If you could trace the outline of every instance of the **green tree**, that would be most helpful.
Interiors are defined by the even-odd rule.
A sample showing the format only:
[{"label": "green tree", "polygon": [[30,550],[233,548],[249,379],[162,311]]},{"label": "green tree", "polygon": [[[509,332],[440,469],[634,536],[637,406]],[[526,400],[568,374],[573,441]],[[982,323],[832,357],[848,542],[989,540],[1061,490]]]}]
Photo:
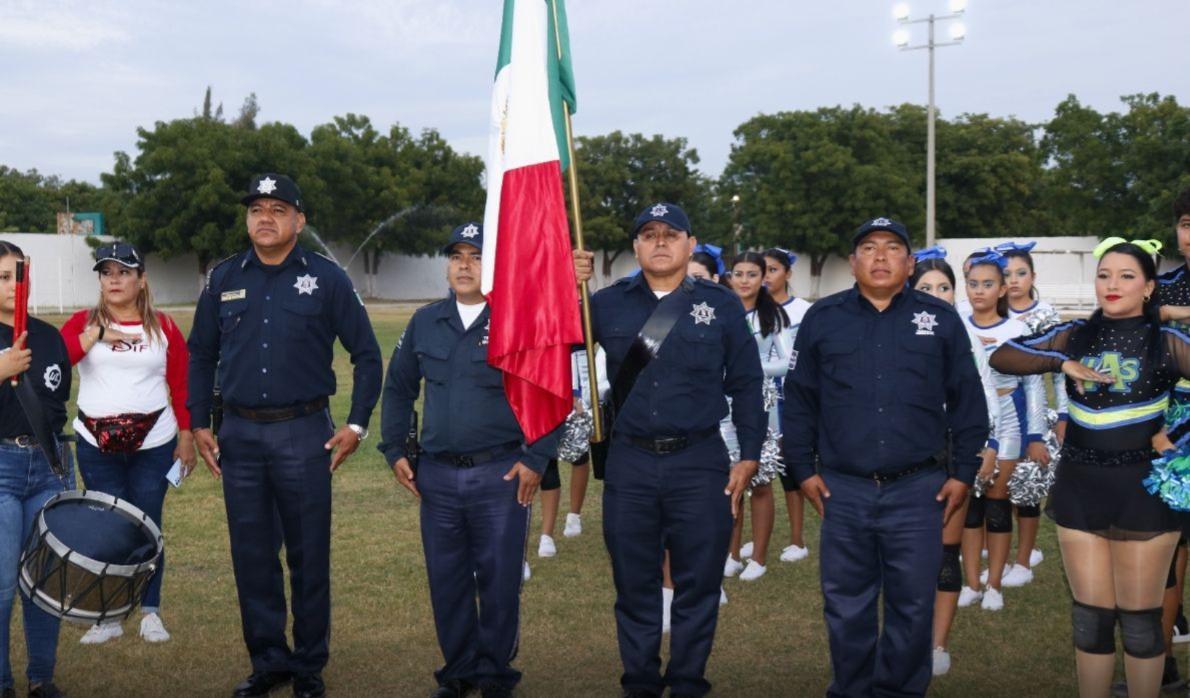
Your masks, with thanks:
[{"label": "green tree", "polygon": [[72,180],[63,181],[58,176],[44,176],[34,169],[24,172],[0,164],[0,232],[25,232],[56,233],[56,213],[67,211],[102,211],[103,193],[95,186],[89,183]]},{"label": "green tree", "polygon": [[685,138],[666,138],[660,135],[649,137],[615,131],[606,135],[577,138],[575,145],[585,242],[589,248],[602,251],[602,272],[610,276],[614,261],[632,247],[627,234],[634,218],[646,204],[661,201],[669,201],[682,206],[691,219],[695,235],[701,237],[713,236],[715,231],[702,227],[702,222],[716,220],[712,214],[715,208],[710,183],[696,168],[699,160],[696,150],[689,148]]}]

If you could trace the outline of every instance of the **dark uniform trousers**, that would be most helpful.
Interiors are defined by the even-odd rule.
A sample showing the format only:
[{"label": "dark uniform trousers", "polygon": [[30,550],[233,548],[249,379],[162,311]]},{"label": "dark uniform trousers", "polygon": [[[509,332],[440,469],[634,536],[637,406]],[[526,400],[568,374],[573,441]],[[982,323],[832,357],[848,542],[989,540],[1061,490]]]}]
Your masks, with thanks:
[{"label": "dark uniform trousers", "polygon": [[[274,423],[254,422],[227,412],[218,435],[233,564],[240,603],[243,632],[254,671],[292,671],[298,673],[320,673],[329,655],[330,599],[331,454],[323,447],[335,430],[326,410],[302,417]],[[284,580],[277,545],[284,538],[292,595],[294,648],[291,653],[287,642]]]},{"label": "dark uniform trousers", "polygon": [[[832,495],[825,501],[820,546],[820,570],[833,673],[827,696],[846,698],[908,696],[924,696],[931,677],[934,596],[942,558],[942,515],[945,504],[934,500],[947,475],[941,469],[926,471],[884,484],[869,478],[847,475],[824,468],[819,472]],[[883,590],[883,631],[879,626],[877,603]]]},{"label": "dark uniform trousers", "polygon": [[503,476],[516,464],[520,454],[513,454],[471,467],[459,467],[423,454],[415,480],[421,494],[420,519],[433,614],[445,665],[434,673],[440,684],[458,679],[512,687],[520,681],[521,673],[510,666],[517,653],[519,638],[519,601],[531,509],[517,502],[518,480],[504,481]]},{"label": "dark uniform trousers", "polygon": [[[624,672],[620,682],[625,689],[659,692],[667,685],[676,693],[703,695],[711,685],[703,678],[717,623],[723,563],[728,550],[732,528],[730,500],[724,493],[729,477],[729,456],[718,433],[677,453],[657,455],[633,446],[621,437],[614,437],[607,460],[603,500],[603,530],[612,565],[617,598],[615,607],[618,641]],[[671,608],[671,653],[664,680],[659,672],[662,616],[662,565],[668,548],[675,593]]]}]

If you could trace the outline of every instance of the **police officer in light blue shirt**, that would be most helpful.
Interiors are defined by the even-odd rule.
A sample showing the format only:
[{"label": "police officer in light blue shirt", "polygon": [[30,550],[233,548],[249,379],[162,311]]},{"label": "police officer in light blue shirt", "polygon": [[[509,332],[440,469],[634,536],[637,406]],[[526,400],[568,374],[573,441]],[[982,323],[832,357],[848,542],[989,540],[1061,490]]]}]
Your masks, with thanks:
[{"label": "police officer in light blue shirt", "polygon": [[[248,208],[246,220],[252,247],[214,266],[199,300],[190,337],[189,406],[197,449],[213,473],[223,479],[232,555],[244,635],[254,671],[235,689],[234,696],[261,696],[293,680],[295,697],[314,698],[326,694],[320,673],[329,657],[331,474],[367,435],[367,424],[380,392],[382,359],[367,313],[345,272],[334,262],[295,244],[305,220],[301,191],[289,177],[270,172],[253,179],[242,201]],[[337,388],[332,361],[336,337],[349,352],[355,369],[350,409],[346,424],[335,430],[327,404]],[[276,550],[283,531],[291,577],[294,647],[287,644],[284,579]],[[217,370],[224,403],[224,419],[217,438],[211,431],[211,405]]]},{"label": "police officer in light blue shirt", "polygon": [[[559,429],[528,445],[504,393],[502,372],[488,364],[489,309],[480,291],[482,225],[470,222],[456,227],[442,253],[448,256],[447,274],[451,295],[414,313],[394,353],[383,388],[381,449],[400,483],[420,499],[420,519],[434,621],[445,664],[434,674],[439,684],[433,698],[460,698],[478,686],[485,698],[509,696],[522,675],[510,665],[517,653],[519,637],[519,597],[532,500],[549,459],[557,455]],[[406,445],[414,404],[424,379],[425,389],[419,464],[415,472]]]},{"label": "police officer in light blue shirt", "polygon": [[[642,271],[594,294],[591,301],[594,338],[605,349],[615,411],[606,466],[603,511],[605,540],[611,558],[617,597],[615,610],[625,696],[660,696],[668,686],[671,696],[703,696],[711,688],[704,676],[717,621],[722,571],[740,496],[756,471],[767,423],[762,401],[763,372],[739,297],[723,286],[685,276],[696,242],[687,216],[677,205],[661,202],[646,207],[635,220],[630,235]],[[675,588],[671,611],[671,653],[664,677],[661,673],[659,654],[662,630],[662,559],[668,549]],[[737,431],[742,461],[731,465],[718,425],[728,413],[727,396],[733,399],[732,419]],[[590,279],[592,253],[575,252],[577,278]]]}]

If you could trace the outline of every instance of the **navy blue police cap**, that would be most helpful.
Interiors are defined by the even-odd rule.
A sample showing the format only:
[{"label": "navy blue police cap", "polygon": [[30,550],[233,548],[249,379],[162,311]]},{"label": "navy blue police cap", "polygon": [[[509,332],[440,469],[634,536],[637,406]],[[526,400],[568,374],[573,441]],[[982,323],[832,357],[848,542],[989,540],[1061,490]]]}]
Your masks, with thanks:
[{"label": "navy blue police cap", "polygon": [[654,221],[663,222],[675,229],[691,234],[691,228],[689,220],[685,212],[678,206],[672,203],[661,202],[651,205],[642,210],[635,219],[629,239],[635,239],[640,230],[647,224]]},{"label": "navy blue police cap", "polygon": [[279,200],[294,206],[300,212],[304,212],[301,191],[295,182],[288,176],[276,173],[264,173],[253,178],[248,187],[246,195],[241,198],[241,204],[248,205],[259,198],[269,198]]},{"label": "navy blue police cap", "polygon": [[867,221],[858,228],[853,237],[853,248],[858,246],[861,241],[868,235],[874,232],[883,231],[891,233],[898,237],[904,242],[906,246],[910,246],[910,240],[906,227],[900,222],[884,217],[879,217]]},{"label": "navy blue police cap", "polygon": [[448,243],[441,250],[443,255],[449,255],[456,244],[465,243],[476,247],[482,250],[483,242],[483,227],[481,223],[475,222],[469,222],[458,226],[451,232]]}]

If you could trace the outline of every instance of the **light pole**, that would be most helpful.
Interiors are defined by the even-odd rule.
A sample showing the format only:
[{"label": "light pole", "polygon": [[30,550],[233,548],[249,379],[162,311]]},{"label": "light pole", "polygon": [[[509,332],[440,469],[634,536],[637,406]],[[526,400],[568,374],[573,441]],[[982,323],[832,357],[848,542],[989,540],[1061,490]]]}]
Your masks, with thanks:
[{"label": "light pole", "polygon": [[950,14],[938,15],[930,14],[924,19],[911,20],[908,3],[900,3],[894,7],[894,16],[901,25],[926,23],[928,27],[928,39],[925,44],[910,45],[909,30],[901,29],[894,33],[894,42],[901,51],[927,49],[929,54],[928,82],[927,139],[927,191],[926,222],[926,246],[932,246],[935,242],[936,217],[935,212],[936,199],[935,194],[935,63],[934,55],[935,48],[960,45],[965,37],[965,28],[962,22],[956,21],[950,28],[950,41],[940,42],[935,41],[935,21],[961,20],[966,8],[966,0],[950,0],[949,5]]},{"label": "light pole", "polygon": [[739,209],[740,197],[737,193],[731,197],[733,224],[733,239],[734,255],[738,256],[741,252],[739,237],[740,239],[741,227],[739,221]]}]

